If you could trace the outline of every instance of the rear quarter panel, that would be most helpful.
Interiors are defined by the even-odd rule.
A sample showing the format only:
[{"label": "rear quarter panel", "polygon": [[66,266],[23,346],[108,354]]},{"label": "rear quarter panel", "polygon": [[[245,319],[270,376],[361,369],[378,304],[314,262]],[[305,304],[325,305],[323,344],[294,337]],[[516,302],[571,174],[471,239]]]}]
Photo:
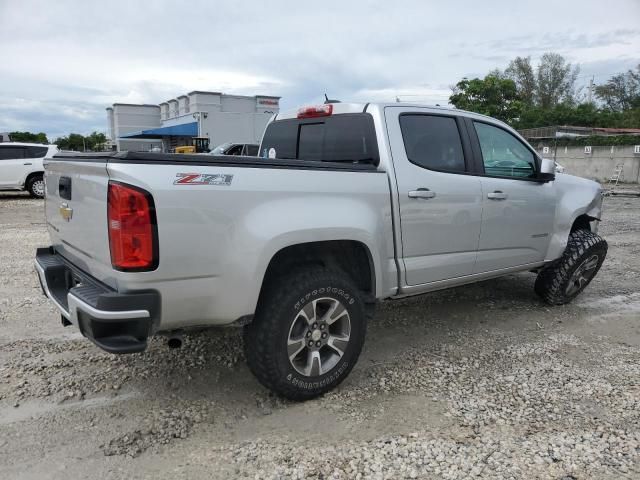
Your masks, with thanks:
[{"label": "rear quarter panel", "polygon": [[[162,330],[187,326],[230,323],[243,316],[253,314],[268,264],[278,251],[290,245],[323,240],[358,240],[368,247],[374,264],[378,297],[395,287],[394,254],[388,181],[385,172],[358,172],[184,165],[146,165],[127,163],[109,163],[109,178],[144,188],[153,194],[158,224],[160,262],[156,271],[140,273],[117,272],[119,291],[153,288],[160,291],[162,298]],[[230,185],[174,185],[179,173],[221,174],[234,175]]]}]

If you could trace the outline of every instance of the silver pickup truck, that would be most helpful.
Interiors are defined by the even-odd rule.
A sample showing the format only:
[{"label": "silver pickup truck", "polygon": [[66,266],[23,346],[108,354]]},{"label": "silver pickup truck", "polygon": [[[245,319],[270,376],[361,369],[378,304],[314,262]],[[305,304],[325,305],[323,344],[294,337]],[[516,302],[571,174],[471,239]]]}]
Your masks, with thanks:
[{"label": "silver pickup truck", "polygon": [[149,337],[162,332],[179,344],[179,333],[195,327],[235,325],[245,329],[245,353],[250,368],[263,385],[291,399],[308,399],[337,386],[355,365],[363,344],[367,324],[377,301],[415,295],[522,271],[537,273],[535,290],[547,304],[568,303],[590,283],[605,259],[608,244],[596,234],[601,212],[601,187],[595,182],[554,172],[554,162],[541,158],[511,127],[485,116],[453,109],[404,104],[329,104],[277,115],[266,128],[258,157],[239,157],[138,153],[58,155],[45,163],[46,215],[52,246],[38,250],[35,264],[44,292],[61,311],[63,325],[73,324],[99,347],[114,354],[144,351]]}]

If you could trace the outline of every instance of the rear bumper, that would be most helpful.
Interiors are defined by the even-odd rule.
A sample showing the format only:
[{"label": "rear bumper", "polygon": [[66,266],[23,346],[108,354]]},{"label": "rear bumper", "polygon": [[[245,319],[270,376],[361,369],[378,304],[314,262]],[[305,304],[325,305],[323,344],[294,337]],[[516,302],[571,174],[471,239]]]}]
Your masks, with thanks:
[{"label": "rear bumper", "polygon": [[80,270],[59,255],[51,247],[37,249],[35,266],[43,292],[56,306],[66,321],[78,327],[82,334],[104,350],[111,353],[133,353],[142,351],[146,348],[148,339],[159,323],[160,313],[160,296],[158,292],[151,291],[128,293],[120,293],[111,289]]}]

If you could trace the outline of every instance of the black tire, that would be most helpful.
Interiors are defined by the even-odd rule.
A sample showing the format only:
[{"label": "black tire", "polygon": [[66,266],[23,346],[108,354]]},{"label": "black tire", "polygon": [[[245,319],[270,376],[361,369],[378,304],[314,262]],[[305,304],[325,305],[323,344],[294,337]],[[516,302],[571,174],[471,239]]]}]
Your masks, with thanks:
[{"label": "black tire", "polygon": [[[561,258],[549,265],[539,272],[534,287],[535,292],[547,303],[553,305],[560,305],[568,303],[581,293],[596,275],[605,259],[608,248],[607,242],[596,234],[588,230],[576,230],[570,234],[567,246]],[[596,265],[588,270],[578,270],[591,264]],[[583,272],[588,273],[588,278],[579,275]],[[581,277],[576,279],[576,275]]]},{"label": "black tire", "polygon": [[34,175],[28,179],[25,186],[27,190],[33,198],[44,198],[45,195],[43,174],[37,174],[39,175]]},{"label": "black tire", "polygon": [[[317,267],[313,267],[279,277],[267,285],[262,295],[253,322],[245,327],[245,353],[250,370],[264,386],[291,400],[307,400],[318,396],[334,388],[346,378],[357,361],[365,339],[367,320],[373,313],[372,302],[365,303],[365,296],[345,273]],[[299,358],[303,361],[312,349],[308,347],[306,339],[311,339],[312,324],[301,311],[313,311],[313,317],[317,318],[315,306],[320,309],[322,302],[336,302],[345,309],[348,315],[342,314],[341,320],[336,320],[334,325],[325,324],[327,335],[331,337],[330,329],[340,322],[348,322],[350,336],[341,357],[336,358],[337,353],[329,345],[323,345],[319,351],[330,358],[326,363],[327,368],[336,360],[336,365],[319,375],[320,362],[311,361],[311,374],[304,375],[294,367],[295,358],[290,362],[288,347],[294,328],[300,326],[301,317],[303,330],[300,336],[305,344]],[[326,317],[320,315],[319,321]]]}]

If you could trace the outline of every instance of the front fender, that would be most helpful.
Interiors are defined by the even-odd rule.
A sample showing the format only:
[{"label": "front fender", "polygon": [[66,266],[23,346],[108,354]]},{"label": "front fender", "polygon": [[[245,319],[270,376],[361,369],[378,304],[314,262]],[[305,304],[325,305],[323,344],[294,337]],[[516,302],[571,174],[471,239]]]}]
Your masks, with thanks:
[{"label": "front fender", "polygon": [[557,202],[554,229],[545,259],[547,261],[551,261],[560,257],[565,250],[571,229],[576,219],[582,215],[586,215],[599,220],[602,212],[602,186],[596,182],[560,173],[556,178]]}]

